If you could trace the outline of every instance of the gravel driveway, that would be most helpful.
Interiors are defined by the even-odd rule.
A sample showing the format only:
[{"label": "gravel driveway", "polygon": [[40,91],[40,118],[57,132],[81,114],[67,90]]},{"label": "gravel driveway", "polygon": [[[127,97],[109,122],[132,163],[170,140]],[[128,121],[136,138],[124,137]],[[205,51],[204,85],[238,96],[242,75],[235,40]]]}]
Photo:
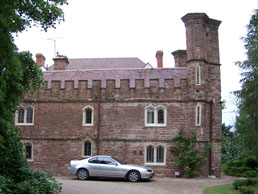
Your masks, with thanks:
[{"label": "gravel driveway", "polygon": [[57,181],[63,184],[62,186],[63,188],[61,194],[151,194],[201,194],[203,189],[206,187],[211,186],[223,184],[231,184],[236,177],[223,176],[222,178],[211,179],[207,178],[184,179],[184,178],[155,178],[149,181],[134,183],[127,182],[122,180],[96,180],[80,181],[73,177],[57,177]]}]

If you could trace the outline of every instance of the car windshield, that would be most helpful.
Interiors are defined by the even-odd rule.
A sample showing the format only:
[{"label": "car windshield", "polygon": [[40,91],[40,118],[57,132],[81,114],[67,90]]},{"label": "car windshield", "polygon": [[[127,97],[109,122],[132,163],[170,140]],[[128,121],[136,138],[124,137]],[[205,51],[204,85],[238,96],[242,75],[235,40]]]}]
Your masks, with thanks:
[{"label": "car windshield", "polygon": [[111,158],[113,159],[119,163],[123,165],[126,164],[125,162],[118,159],[114,157]]}]

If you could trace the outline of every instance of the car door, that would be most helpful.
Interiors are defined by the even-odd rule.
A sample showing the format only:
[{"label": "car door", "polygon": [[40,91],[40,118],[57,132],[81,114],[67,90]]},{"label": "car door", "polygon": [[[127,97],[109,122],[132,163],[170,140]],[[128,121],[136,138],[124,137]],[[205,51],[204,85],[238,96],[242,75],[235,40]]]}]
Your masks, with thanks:
[{"label": "car door", "polygon": [[99,169],[99,175],[105,177],[123,177],[124,175],[123,169],[118,165],[118,163],[109,157],[102,156],[104,157],[98,157],[99,161],[99,166],[98,171]]},{"label": "car door", "polygon": [[88,168],[87,168],[89,172],[90,176],[100,176],[98,175],[99,173],[99,162],[98,157],[95,157],[88,160]]}]

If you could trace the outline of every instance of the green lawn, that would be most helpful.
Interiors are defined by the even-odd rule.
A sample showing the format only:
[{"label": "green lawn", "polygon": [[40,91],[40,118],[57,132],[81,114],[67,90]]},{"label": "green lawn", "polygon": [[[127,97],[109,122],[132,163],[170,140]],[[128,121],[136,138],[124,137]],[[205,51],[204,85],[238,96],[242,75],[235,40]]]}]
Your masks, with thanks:
[{"label": "green lawn", "polygon": [[[239,194],[241,193],[237,190],[233,190],[233,188],[232,184],[227,184],[225,185],[219,185],[205,188],[203,191],[204,194]],[[258,188],[255,189],[255,194],[258,194]]]}]

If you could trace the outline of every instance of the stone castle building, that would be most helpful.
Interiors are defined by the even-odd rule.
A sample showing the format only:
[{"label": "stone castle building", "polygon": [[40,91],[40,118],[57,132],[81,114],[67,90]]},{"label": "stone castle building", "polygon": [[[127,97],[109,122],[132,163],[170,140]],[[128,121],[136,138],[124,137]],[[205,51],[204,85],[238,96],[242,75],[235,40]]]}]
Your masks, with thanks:
[{"label": "stone castle building", "polygon": [[[83,158],[98,154],[112,155],[130,163],[149,166],[153,168],[157,175],[174,176],[178,168],[173,164],[174,158],[170,151],[171,139],[183,128],[187,134],[196,130],[197,136],[198,148],[202,148],[207,142],[212,142],[213,146],[208,156],[208,161],[199,168],[200,174],[205,176],[213,174],[220,177],[221,139],[221,90],[218,28],[221,22],[210,18],[205,13],[189,13],[182,18],[186,28],[186,50],[178,50],[173,52],[175,60],[175,67],[163,68],[163,51],[158,51],[156,55],[158,67],[154,68],[137,58],[120,58],[72,59],[59,55],[54,60],[54,65],[44,72],[45,86],[35,95],[26,94],[15,116],[15,123],[21,129],[23,142],[26,149],[26,156],[32,168],[39,169],[58,175],[68,175],[67,169],[70,160]],[[40,67],[44,65],[45,57],[41,54],[37,54],[37,62]]]}]

